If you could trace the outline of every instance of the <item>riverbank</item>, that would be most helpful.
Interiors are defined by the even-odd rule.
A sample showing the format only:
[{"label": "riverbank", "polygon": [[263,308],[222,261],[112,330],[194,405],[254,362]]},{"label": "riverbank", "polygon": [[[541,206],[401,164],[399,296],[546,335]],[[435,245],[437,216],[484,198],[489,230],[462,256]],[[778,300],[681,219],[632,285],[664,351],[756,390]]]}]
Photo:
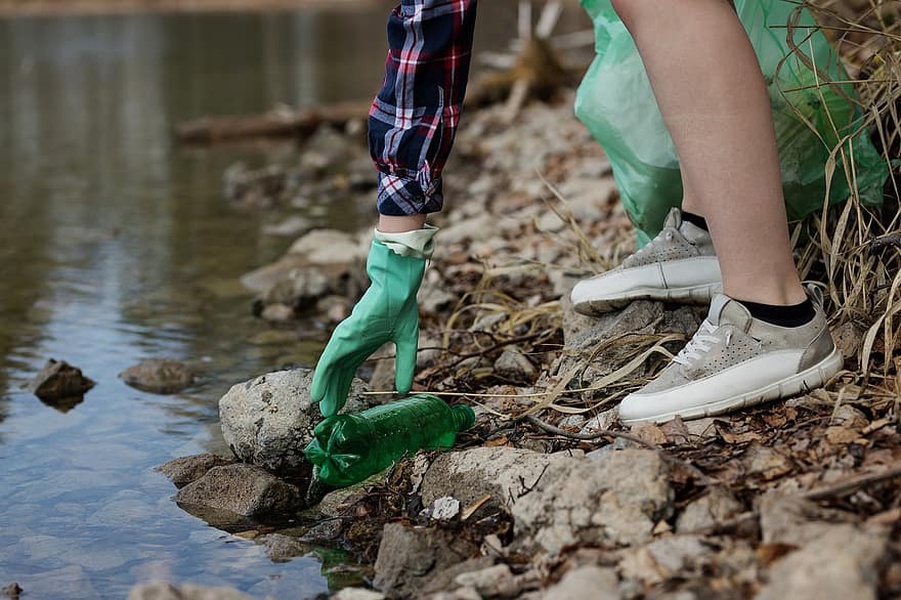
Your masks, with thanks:
[{"label": "riverbank", "polygon": [[[309,398],[309,369],[272,373],[235,386],[220,402],[221,428],[240,465],[202,457],[175,466],[180,504],[217,509],[217,526],[267,548],[274,560],[287,560],[321,544],[349,550],[358,562],[333,568],[372,583],[377,590],[339,592],[334,598],[520,598],[533,600],[565,598],[886,597],[901,590],[898,478],[901,461],[894,396],[860,383],[856,365],[863,342],[858,321],[837,324],[836,333],[850,369],[823,391],[721,417],[627,428],[617,422],[616,405],[623,394],[652,377],[697,328],[706,308],[641,301],[598,319],[576,315],[566,298],[574,281],[614,265],[635,248],[634,235],[619,201],[607,158],[572,114],[573,92],[565,90],[553,103],[532,103],[510,124],[502,106],[470,112],[461,127],[446,182],[448,205],[433,221],[442,229],[420,295],[422,329],[414,388],[475,406],[478,420],[449,453],[421,453],[355,487],[330,492],[311,488],[309,467],[300,454],[320,416]],[[257,313],[278,328],[291,327],[310,316],[327,330],[347,315],[365,282],[361,273],[371,232],[303,231],[303,223],[285,219],[280,230],[298,229],[298,240],[282,258],[243,277],[244,284],[258,291]],[[310,196],[346,202],[371,215],[374,182],[358,122],[337,130],[323,128],[307,141],[295,165],[230,172],[225,182],[232,200],[245,207],[302,206]],[[390,399],[394,384],[392,350],[369,361],[351,391],[352,411]],[[266,520],[267,513],[300,514],[289,527],[249,525],[247,517]],[[278,509],[264,504],[261,498],[279,498]]]}]

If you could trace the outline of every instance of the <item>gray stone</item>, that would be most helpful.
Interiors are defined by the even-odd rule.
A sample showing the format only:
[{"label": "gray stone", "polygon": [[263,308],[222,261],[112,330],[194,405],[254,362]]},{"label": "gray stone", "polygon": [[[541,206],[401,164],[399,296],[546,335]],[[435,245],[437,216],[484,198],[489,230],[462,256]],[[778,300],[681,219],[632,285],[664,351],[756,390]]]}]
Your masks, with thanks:
[{"label": "gray stone", "polygon": [[739,514],[743,510],[742,506],[727,489],[719,487],[710,487],[707,494],[687,505],[676,521],[676,532],[685,533],[700,532],[711,528]]},{"label": "gray stone", "polygon": [[159,582],[153,582],[138,585],[129,592],[128,600],[251,600],[251,597],[231,588],[221,587],[208,587],[189,584],[184,584],[177,586],[169,583]]},{"label": "gray stone", "polygon": [[671,515],[673,494],[667,479],[667,466],[655,452],[644,450],[623,450],[593,459],[574,459],[562,468],[549,470],[532,488],[513,503],[512,512],[519,530],[533,533],[536,544],[554,555],[566,546],[577,543],[594,544],[609,543],[628,545],[646,542],[650,538],[657,522]]},{"label": "gray stone", "polygon": [[194,383],[195,377],[194,373],[182,362],[172,358],[149,358],[141,361],[137,364],[127,368],[118,375],[124,383],[139,390],[160,394],[169,394],[179,392]]},{"label": "gray stone", "polygon": [[267,554],[273,562],[287,562],[296,557],[305,555],[309,552],[310,548],[296,538],[287,535],[276,533],[266,535],[261,541],[267,547]]},{"label": "gray stone", "polygon": [[756,504],[760,519],[762,542],[766,544],[783,544],[797,546],[805,546],[833,529],[836,523],[847,522],[855,518],[851,515],[840,511],[823,508],[813,502],[790,496],[780,496],[773,493],[760,497]]},{"label": "gray stone", "polygon": [[701,536],[687,535],[678,535],[659,538],[644,546],[627,550],[619,564],[619,571],[625,579],[636,579],[650,585],[661,583],[673,577],[690,578],[693,574],[700,575],[705,562],[714,552],[704,544]]},{"label": "gray stone", "polygon": [[438,455],[425,474],[420,488],[424,506],[429,506],[439,497],[454,496],[465,507],[486,494],[491,494],[495,502],[502,505],[526,491],[523,487],[523,482],[530,486],[537,481],[544,471],[557,469],[573,460],[568,453],[546,454],[520,449],[505,447],[479,447],[459,452],[449,452]]},{"label": "gray stone", "polygon": [[262,319],[270,323],[287,323],[293,321],[295,317],[295,312],[292,307],[281,303],[276,303],[265,306],[265,307],[260,315]]},{"label": "gray stone", "polygon": [[516,383],[522,383],[531,382],[537,373],[537,370],[528,358],[517,348],[507,348],[502,353],[499,358],[495,361],[494,368],[496,374],[503,378]]},{"label": "gray stone", "polygon": [[329,542],[337,539],[343,533],[344,523],[339,519],[328,519],[317,524],[305,532],[301,538],[301,542],[318,543]]},{"label": "gray stone", "polygon": [[379,592],[363,588],[345,588],[331,596],[330,600],[385,600],[386,596]]},{"label": "gray stone", "polygon": [[576,568],[567,572],[559,582],[547,590],[544,596],[544,600],[575,600],[579,599],[606,600],[617,600],[621,597],[618,588],[618,579],[614,569],[590,565]]},{"label": "gray stone", "polygon": [[191,456],[185,456],[173,459],[158,466],[156,470],[166,476],[176,487],[181,488],[201,478],[212,468],[231,464],[236,461],[208,452]]},{"label": "gray stone", "polygon": [[236,464],[212,468],[202,477],[181,489],[176,496],[176,501],[187,509],[194,507],[202,507],[222,510],[253,519],[283,518],[299,510],[304,507],[303,495],[298,488],[281,480],[260,468],[244,464]]},{"label": "gray stone", "polygon": [[353,235],[342,231],[326,229],[317,229],[308,233],[294,242],[288,251],[289,254],[303,256],[311,263],[321,265],[354,263],[365,259],[368,254],[370,244],[369,240],[359,240]]},{"label": "gray stone", "polygon": [[879,577],[878,566],[886,551],[886,532],[870,530],[863,531],[851,525],[835,525],[805,547],[786,556],[771,567],[769,573],[769,582],[756,597],[760,600],[780,600],[788,598],[815,598],[819,600],[874,600],[877,596]]},{"label": "gray stone", "polygon": [[507,506],[514,516],[517,532],[531,536],[537,544],[550,553],[557,553],[565,546],[579,542],[593,544],[602,542],[626,545],[648,541],[657,522],[671,514],[673,493],[667,482],[667,467],[655,452],[643,450],[624,450],[591,459],[560,453],[550,455],[518,449],[482,447],[464,451],[439,455],[424,477],[421,489],[424,504],[431,504],[438,497],[452,495],[466,505],[486,494],[491,494],[495,502]]},{"label": "gray stone", "polygon": [[[307,368],[269,373],[246,382],[234,385],[219,401],[220,424],[225,441],[240,460],[277,472],[309,467],[303,455],[304,448],[312,439],[312,430],[322,418],[317,404],[312,402],[310,395],[312,371]],[[355,379],[351,387],[344,412],[358,412],[379,402],[379,396],[363,396],[364,384]]]},{"label": "gray stone", "polygon": [[375,567],[374,587],[386,593],[405,595],[417,590],[429,575],[440,572],[471,557],[478,552],[478,545],[463,537],[442,529],[428,528],[408,527],[400,523],[388,523],[384,528]]},{"label": "gray stone", "polygon": [[459,574],[454,579],[454,583],[462,587],[469,587],[475,589],[481,597],[514,597],[518,593],[516,578],[507,564],[500,564],[482,569]]},{"label": "gray stone", "polygon": [[368,494],[368,490],[373,486],[384,480],[384,472],[379,472],[362,481],[347,487],[336,489],[326,494],[317,505],[317,509],[320,514],[329,517],[339,517],[346,516],[346,511],[357,502],[362,499]]},{"label": "gray stone", "polygon": [[[459,575],[484,570],[494,565],[494,558],[487,556],[476,556],[429,575],[417,592],[418,598],[430,594],[439,593],[445,590],[451,590],[459,585],[454,582]],[[474,588],[464,586],[458,590],[470,590],[480,599],[481,595]],[[470,593],[466,591],[464,595]]]}]

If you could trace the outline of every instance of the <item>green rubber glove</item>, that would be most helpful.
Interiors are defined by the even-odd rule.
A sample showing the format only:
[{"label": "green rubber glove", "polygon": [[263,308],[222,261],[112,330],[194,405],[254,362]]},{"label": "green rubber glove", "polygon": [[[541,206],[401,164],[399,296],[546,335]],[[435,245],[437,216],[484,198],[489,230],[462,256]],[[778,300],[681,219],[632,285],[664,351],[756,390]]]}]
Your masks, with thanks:
[{"label": "green rubber glove", "polygon": [[396,385],[398,393],[405,394],[411,389],[416,362],[419,330],[419,312],[416,298],[423,276],[426,258],[412,256],[401,256],[380,241],[372,241],[366,270],[372,284],[354,308],[351,315],[337,326],[321,357],[315,370],[311,391],[312,401],[320,403],[320,412],[326,417],[336,414],[345,404],[352,380],[359,366],[385,342],[393,342],[396,347]]}]

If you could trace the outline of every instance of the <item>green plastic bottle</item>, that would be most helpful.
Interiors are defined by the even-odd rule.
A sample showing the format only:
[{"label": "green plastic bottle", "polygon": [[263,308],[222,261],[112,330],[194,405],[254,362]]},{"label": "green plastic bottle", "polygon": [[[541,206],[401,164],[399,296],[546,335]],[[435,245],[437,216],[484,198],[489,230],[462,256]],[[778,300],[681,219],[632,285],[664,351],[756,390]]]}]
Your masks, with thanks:
[{"label": "green plastic bottle", "polygon": [[319,467],[318,479],[336,487],[344,487],[360,481],[388,467],[402,457],[423,449],[450,448],[454,443],[457,433],[470,427],[476,421],[472,407],[460,405],[451,407],[435,396],[419,394],[357,413],[332,416],[319,423],[313,431],[314,438],[305,449],[306,458]]}]

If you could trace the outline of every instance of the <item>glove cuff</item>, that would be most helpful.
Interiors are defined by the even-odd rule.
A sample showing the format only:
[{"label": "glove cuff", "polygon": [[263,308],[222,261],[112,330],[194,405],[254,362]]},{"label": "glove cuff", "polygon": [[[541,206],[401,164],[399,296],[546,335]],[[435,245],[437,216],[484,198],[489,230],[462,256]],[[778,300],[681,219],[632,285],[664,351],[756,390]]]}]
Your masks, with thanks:
[{"label": "glove cuff", "polygon": [[399,256],[429,259],[433,253],[434,247],[433,238],[439,228],[426,224],[421,229],[400,233],[384,233],[375,228],[374,233],[374,239],[382,243]]}]

